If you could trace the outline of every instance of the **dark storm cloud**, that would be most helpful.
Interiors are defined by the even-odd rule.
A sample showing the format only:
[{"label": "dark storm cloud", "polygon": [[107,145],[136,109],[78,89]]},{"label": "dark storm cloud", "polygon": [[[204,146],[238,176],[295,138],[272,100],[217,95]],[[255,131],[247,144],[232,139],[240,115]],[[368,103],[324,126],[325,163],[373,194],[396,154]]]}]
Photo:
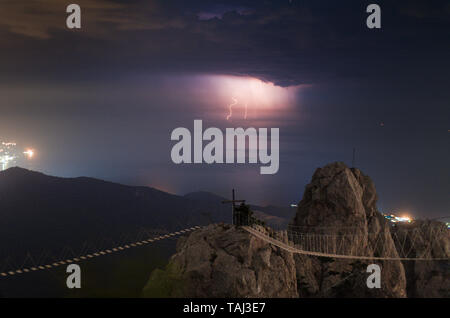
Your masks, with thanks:
[{"label": "dark storm cloud", "polygon": [[[29,77],[37,79],[56,80],[60,77],[86,80],[108,78],[115,74],[158,72],[205,72],[255,76],[284,86],[346,78],[362,78],[388,72],[394,77],[400,69],[407,72],[415,59],[430,57],[430,45],[434,50],[430,64],[446,62],[445,52],[448,48],[449,24],[448,2],[441,1],[431,4],[415,1],[386,3],[383,12],[383,29],[375,31],[365,28],[366,2],[335,2],[273,1],[130,1],[81,0],[82,14],[82,30],[72,31],[65,28],[65,8],[59,0],[18,1],[2,2],[0,29],[3,40],[0,45],[2,61],[11,61],[0,66],[1,77],[10,79]],[[431,32],[426,19],[437,17],[442,27]],[[412,36],[417,38],[413,47],[407,42]],[[67,68],[61,68],[61,60],[68,60]]]},{"label": "dark storm cloud", "polygon": [[[104,37],[111,33],[111,30],[146,30],[162,29],[170,27],[182,27],[183,23],[167,16],[162,16],[156,3],[147,1],[140,4],[145,6],[145,10],[141,11],[135,6],[123,1],[93,0],[80,0],[75,2],[82,8],[83,26],[87,31],[85,36],[93,36]],[[55,36],[55,32],[66,29],[65,20],[66,14],[65,14],[67,3],[57,0],[33,0],[29,1],[5,0],[1,3],[2,15],[0,22],[1,27],[12,33],[34,38],[47,39]]]}]

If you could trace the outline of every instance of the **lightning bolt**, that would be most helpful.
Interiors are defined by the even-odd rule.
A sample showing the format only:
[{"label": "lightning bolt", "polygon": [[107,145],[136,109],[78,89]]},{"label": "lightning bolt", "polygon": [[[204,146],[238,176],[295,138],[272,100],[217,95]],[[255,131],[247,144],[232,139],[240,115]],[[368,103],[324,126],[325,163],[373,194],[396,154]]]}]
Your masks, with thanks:
[{"label": "lightning bolt", "polygon": [[226,118],[226,120],[229,120],[232,116],[232,107],[236,105],[238,102],[236,98],[232,97],[233,103],[229,105],[229,113]]},{"label": "lightning bolt", "polygon": [[248,103],[245,103],[245,108],[244,119],[247,119]]}]

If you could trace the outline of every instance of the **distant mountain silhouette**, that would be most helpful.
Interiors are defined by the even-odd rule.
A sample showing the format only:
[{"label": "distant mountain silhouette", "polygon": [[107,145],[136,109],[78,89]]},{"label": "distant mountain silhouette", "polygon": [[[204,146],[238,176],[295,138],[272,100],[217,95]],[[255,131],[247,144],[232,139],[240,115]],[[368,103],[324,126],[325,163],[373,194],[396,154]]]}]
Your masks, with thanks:
[{"label": "distant mountain silhouette", "polygon": [[185,198],[193,200],[211,203],[220,203],[225,200],[229,200],[232,198],[226,198],[207,191],[198,191],[196,192],[191,192],[187,194],[184,195]]},{"label": "distant mountain silhouette", "polygon": [[[261,206],[249,204],[256,217],[275,227],[282,227],[287,225],[291,219],[295,216],[296,210],[291,207],[265,206]],[[218,214],[227,216],[227,222],[231,222],[231,208],[229,204],[221,204],[221,202],[228,199],[210,192],[202,191],[188,193],[183,197],[200,202],[209,203],[211,211],[215,211]]]},{"label": "distant mountain silhouette", "polygon": [[[231,207],[220,202],[225,199],[209,192],[196,192],[181,196],[171,194],[148,187],[128,186],[87,177],[65,178],[50,176],[37,172],[15,167],[0,172],[0,256],[22,255],[26,252],[39,251],[43,249],[55,249],[65,246],[79,246],[86,242],[97,241],[102,238],[122,238],[124,233],[136,233],[141,229],[166,229],[170,231],[195,225],[231,221]],[[256,207],[263,212],[268,208]],[[279,213],[275,208],[272,212]]]},{"label": "distant mountain silhouette", "polygon": [[224,215],[205,215],[209,205],[147,187],[128,186],[86,177],[72,178],[64,178],[49,176],[36,172],[16,167],[0,172],[0,255],[39,249],[78,244],[102,237],[114,238],[126,233],[136,233],[140,228],[173,230],[194,225],[225,221]]}]

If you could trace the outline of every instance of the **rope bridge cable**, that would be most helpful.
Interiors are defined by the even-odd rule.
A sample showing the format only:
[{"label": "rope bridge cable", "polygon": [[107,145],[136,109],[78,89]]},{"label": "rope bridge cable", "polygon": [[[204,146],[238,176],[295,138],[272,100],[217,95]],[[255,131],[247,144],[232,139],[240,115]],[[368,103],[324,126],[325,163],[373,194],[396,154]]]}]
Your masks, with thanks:
[{"label": "rope bridge cable", "polygon": [[[310,248],[306,250],[284,242],[279,239],[271,237],[266,231],[262,232],[258,226],[257,228],[250,226],[242,226],[243,229],[253,235],[267,242],[284,250],[292,253],[313,256],[334,258],[343,259],[377,260],[398,261],[448,261],[450,258],[410,257],[379,257],[375,256],[353,255],[354,250],[350,250],[348,254],[340,254],[336,253],[336,248],[331,250],[335,251],[333,253],[329,251],[330,247],[326,243],[329,239],[330,235],[326,235],[308,234],[303,237],[305,241]],[[360,245],[364,243],[363,241],[359,241]],[[378,241],[374,244],[377,245]],[[322,250],[323,251],[317,251],[315,250]],[[344,240],[346,237],[344,234]],[[290,243],[294,243],[291,240]],[[289,237],[289,232],[287,234]]]},{"label": "rope bridge cable", "polygon": [[446,215],[448,216],[442,216],[430,219],[433,220],[448,219],[450,219],[450,215]]},{"label": "rope bridge cable", "polygon": [[[8,242],[9,244],[0,249],[0,273],[7,272],[11,269],[32,267],[38,264],[42,264],[46,263],[50,264],[56,261],[83,256],[87,254],[92,254],[100,250],[104,250],[111,249],[117,246],[122,246],[144,240],[144,238],[151,238],[165,235],[176,230],[169,231],[163,228],[138,228],[139,232],[135,231],[129,232],[115,233],[112,237],[110,232],[99,233],[97,237],[91,237],[88,241],[76,243],[77,249],[70,245],[66,245],[61,249],[55,244],[51,244],[39,252],[37,250],[38,246],[34,245],[31,250],[26,251],[22,242],[17,240]],[[194,225],[189,223],[188,225],[178,226],[176,229],[186,228]],[[26,255],[25,259],[19,256],[19,250],[24,252],[20,254]]]},{"label": "rope bridge cable", "polygon": [[[261,227],[249,226],[242,226],[242,228],[251,234],[271,244],[279,247],[289,252],[306,255],[313,256],[347,259],[388,260],[413,261],[422,261],[449,260],[449,258],[411,257],[398,257],[398,252],[402,252],[406,255],[414,248],[416,239],[421,241],[421,238],[416,235],[409,239],[409,251],[405,253],[404,249],[407,238],[405,234],[400,232],[403,236],[403,243],[395,246],[397,256],[387,257],[382,257],[358,255],[353,255],[368,241],[360,238],[363,236],[356,234],[331,235],[312,233],[298,233],[291,230],[285,231],[287,240],[291,244],[286,243],[267,234],[267,230],[261,233]],[[149,232],[143,231],[138,234],[138,240],[136,241],[117,244],[115,247],[104,247],[102,241],[100,247],[91,253],[89,247],[84,245],[80,254],[76,254],[70,247],[63,250],[64,254],[57,260],[45,263],[45,260],[50,258],[51,253],[47,251],[36,260],[29,253],[22,265],[16,265],[11,258],[6,258],[6,265],[9,268],[19,268],[14,270],[5,270],[5,268],[0,268],[0,278],[42,270],[51,269],[60,266],[81,261],[89,260],[98,257],[111,254],[176,236],[201,228],[200,225],[166,234],[157,237],[142,240],[141,238],[150,234]],[[385,249],[385,243],[383,235],[377,235],[374,245],[376,249],[381,249],[384,253]],[[424,250],[424,255],[430,252],[432,243],[431,240]],[[294,238],[300,238],[301,244],[294,244]],[[33,263],[33,266],[26,266],[27,262]],[[431,237],[435,236],[436,232],[430,232]],[[68,254],[74,257],[67,257]],[[401,241],[401,237],[396,240]],[[351,247],[350,251],[347,246]],[[349,245],[349,242],[354,243]],[[272,232],[279,233],[272,230]]]},{"label": "rope bridge cable", "polygon": [[[149,244],[158,241],[170,238],[184,234],[201,228],[201,226],[195,226],[190,228],[189,228],[170,233],[156,237],[125,244],[126,245],[120,245],[113,248],[109,248],[90,253],[76,257],[61,260],[45,264],[35,265],[31,267],[21,267],[18,269],[0,272],[0,279],[3,278],[26,273],[56,268],[56,267],[82,261],[90,260],[94,258],[119,252],[132,248],[141,246]],[[27,255],[27,260],[28,258],[32,259],[30,255]]]}]

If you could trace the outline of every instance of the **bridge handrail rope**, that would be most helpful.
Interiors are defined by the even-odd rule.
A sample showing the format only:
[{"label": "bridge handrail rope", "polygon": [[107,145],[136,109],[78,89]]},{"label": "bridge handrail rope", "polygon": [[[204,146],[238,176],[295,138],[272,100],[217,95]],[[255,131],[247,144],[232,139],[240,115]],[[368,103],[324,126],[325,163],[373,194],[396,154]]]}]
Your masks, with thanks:
[{"label": "bridge handrail rope", "polygon": [[46,264],[37,265],[27,268],[19,268],[19,269],[2,272],[0,274],[0,278],[3,278],[26,273],[55,268],[59,266],[65,265],[82,261],[89,260],[94,258],[119,252],[135,247],[146,245],[154,242],[185,234],[185,233],[196,230],[201,228],[201,226],[193,226],[193,227],[162,235],[158,237],[148,239],[126,244],[103,250],[99,250],[96,252],[87,254],[77,257],[62,260]]},{"label": "bridge handrail rope", "polygon": [[[326,253],[301,249],[295,246],[295,244],[291,241],[288,242],[294,245],[291,245],[286,243],[277,238],[271,237],[265,227],[257,226],[251,224],[242,226],[243,229],[253,235],[263,240],[284,250],[292,253],[313,256],[334,258],[345,259],[354,259],[377,260],[402,261],[446,261],[450,260],[450,258],[411,257],[380,257],[374,256],[352,255],[347,255],[331,253]],[[332,235],[314,235],[310,233],[307,233],[306,236],[318,238],[329,237]],[[322,242],[319,240],[312,243],[321,247]],[[289,235],[288,231],[285,232]]]}]

